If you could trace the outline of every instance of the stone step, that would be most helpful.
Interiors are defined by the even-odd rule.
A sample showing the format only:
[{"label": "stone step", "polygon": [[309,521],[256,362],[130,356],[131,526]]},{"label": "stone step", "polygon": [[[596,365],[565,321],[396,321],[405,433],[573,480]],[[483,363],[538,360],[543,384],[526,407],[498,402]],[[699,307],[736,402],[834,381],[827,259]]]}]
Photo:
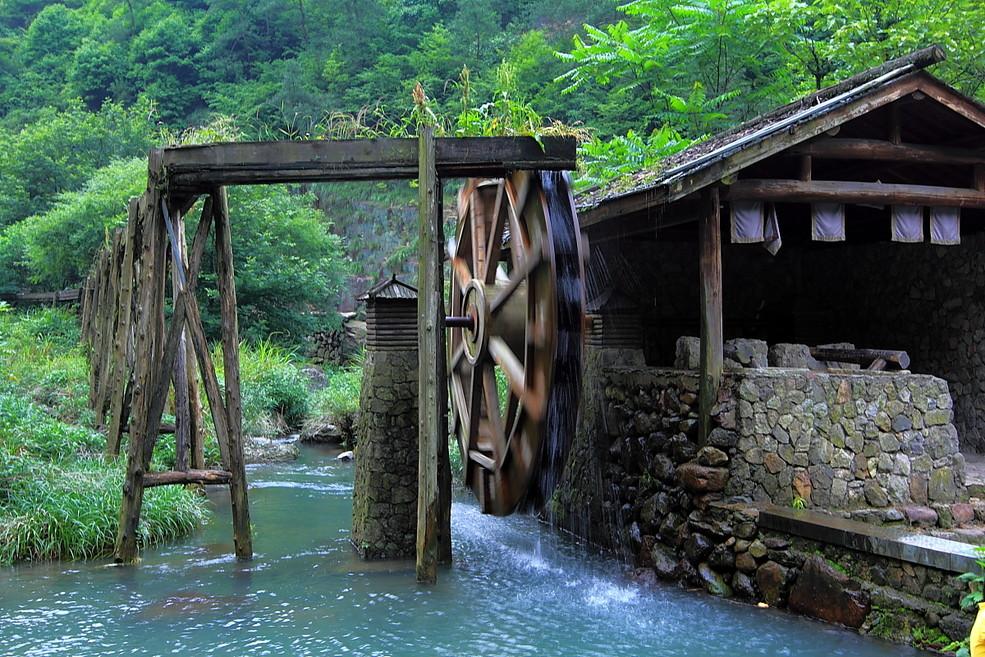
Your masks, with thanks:
[{"label": "stone step", "polygon": [[809,510],[801,510],[771,505],[756,505],[759,512],[759,526],[761,530],[771,530],[843,547],[955,573],[978,571],[977,559],[981,557],[970,544],[918,533],[908,528],[880,526],[841,518]]}]

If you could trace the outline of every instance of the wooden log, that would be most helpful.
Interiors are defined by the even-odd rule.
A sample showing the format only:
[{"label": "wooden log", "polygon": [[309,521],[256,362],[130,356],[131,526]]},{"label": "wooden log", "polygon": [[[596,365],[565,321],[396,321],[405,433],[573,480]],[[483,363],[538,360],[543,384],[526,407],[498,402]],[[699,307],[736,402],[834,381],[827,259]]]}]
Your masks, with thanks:
[{"label": "wooden log", "polygon": [[717,401],[723,367],[723,332],[720,206],[718,187],[712,187],[701,192],[704,207],[699,228],[699,253],[701,321],[700,325],[699,396],[699,444],[704,445],[711,430],[711,412]]},{"label": "wooden log", "polygon": [[[135,562],[137,555],[137,533],[143,497],[144,453],[147,440],[150,399],[155,387],[154,371],[156,367],[154,342],[157,325],[156,290],[158,286],[155,277],[164,275],[154,266],[158,260],[158,251],[163,251],[163,227],[157,214],[158,194],[149,180],[148,190],[141,199],[138,210],[139,224],[140,272],[135,340],[135,368],[132,401],[132,429],[128,444],[127,465],[114,558],[117,563],[126,564]],[[148,167],[153,172],[153,163]]]},{"label": "wooden log", "polygon": [[851,138],[840,138],[836,139],[819,139],[793,147],[788,152],[793,156],[810,156],[822,159],[859,160],[901,162],[925,164],[974,165],[985,163],[985,152],[977,150],[920,144],[898,144],[883,140]]},{"label": "wooden log", "polygon": [[970,189],[904,184],[872,183],[848,181],[806,181],[782,179],[747,179],[737,181],[730,186],[725,195],[726,200],[758,200],[780,202],[836,202],[843,203],[916,205],[979,208],[985,208],[985,192]]},{"label": "wooden log", "polygon": [[143,476],[143,484],[145,488],[168,485],[202,484],[203,485],[222,485],[229,484],[231,479],[231,473],[223,470],[188,469],[190,470],[146,473]]},{"label": "wooden log", "polygon": [[898,350],[863,349],[848,349],[824,347],[810,347],[810,354],[819,361],[853,363],[867,366],[877,360],[883,360],[899,369],[910,369],[910,357],[906,351]]},{"label": "wooden log", "polygon": [[419,202],[418,302],[419,396],[419,445],[416,565],[417,582],[434,584],[437,578],[439,517],[438,466],[440,419],[447,412],[441,406],[441,396],[438,391],[445,383],[446,371],[437,365],[445,350],[439,348],[439,336],[444,337],[442,275],[443,259],[440,235],[442,219],[438,199],[440,188],[436,167],[435,142],[432,128],[423,126],[420,130],[418,158]]},{"label": "wooden log", "polygon": [[[345,180],[360,180],[415,178],[418,173],[417,142],[413,139],[380,138],[380,139],[247,142],[187,146],[165,149],[163,163],[172,189],[188,192],[203,191],[214,185]],[[469,137],[436,139],[436,166],[438,175],[445,177],[493,176],[517,169],[573,170],[576,166],[576,143],[574,139],[561,137],[546,137],[539,141],[526,137]]]},{"label": "wooden log", "polygon": [[124,256],[122,243],[124,232],[117,230],[113,235],[109,248],[109,263],[105,305],[102,330],[103,338],[97,357],[100,362],[100,368],[95,408],[95,423],[97,427],[106,427],[107,404],[110,400],[109,389],[112,384],[111,376],[112,372],[115,333],[119,320],[119,297]]},{"label": "wooden log", "polygon": [[121,268],[119,303],[119,320],[115,334],[113,347],[109,419],[108,423],[106,452],[110,455],[118,455],[123,425],[126,421],[124,417],[124,409],[127,386],[130,379],[130,371],[127,360],[127,351],[132,322],[132,317],[134,270],[134,256],[138,218],[138,199],[132,197],[128,204],[128,222],[125,236],[123,240],[124,258]]},{"label": "wooden log", "polygon": [[239,341],[236,292],[230,220],[226,190],[220,187],[213,194],[213,206],[215,214],[215,239],[218,286],[221,318],[225,392],[228,427],[229,468],[232,475],[230,486],[236,557],[242,560],[251,559],[253,555],[245,466],[242,445],[242,415],[239,362]]},{"label": "wooden log", "polygon": [[[174,363],[172,378],[174,393],[176,426],[175,437],[175,469],[179,471],[188,470],[190,465],[191,431],[191,413],[189,395],[189,379],[187,367],[187,347],[186,332],[182,321]],[[176,213],[174,217],[172,248],[172,292],[176,303],[178,295],[185,285],[186,256],[184,220],[180,213]]]}]

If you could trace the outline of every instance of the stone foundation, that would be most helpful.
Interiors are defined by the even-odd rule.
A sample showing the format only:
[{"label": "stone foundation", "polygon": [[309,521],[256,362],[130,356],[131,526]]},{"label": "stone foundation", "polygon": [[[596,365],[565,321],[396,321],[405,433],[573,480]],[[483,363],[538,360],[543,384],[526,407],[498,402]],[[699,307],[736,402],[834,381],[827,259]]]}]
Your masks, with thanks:
[{"label": "stone foundation", "polygon": [[957,606],[966,587],[955,573],[761,529],[757,506],[803,507],[869,522],[920,526],[918,509],[937,518],[961,516],[966,523],[985,518],[985,510],[968,504],[947,384],[937,377],[885,372],[814,372],[804,369],[747,369],[726,371],[708,445],[696,445],[698,376],[694,372],[627,366],[627,350],[589,349],[586,355],[586,382],[579,427],[562,483],[549,507],[560,525],[623,556],[639,568],[639,576],[672,580],[703,588],[712,594],[768,603],[898,641],[912,642],[914,633],[962,640],[972,618]]},{"label": "stone foundation", "polygon": [[352,543],[364,559],[411,558],[415,554],[418,451],[418,354],[416,350],[371,350],[366,351],[363,376],[357,443],[355,449],[355,479],[353,495]]}]

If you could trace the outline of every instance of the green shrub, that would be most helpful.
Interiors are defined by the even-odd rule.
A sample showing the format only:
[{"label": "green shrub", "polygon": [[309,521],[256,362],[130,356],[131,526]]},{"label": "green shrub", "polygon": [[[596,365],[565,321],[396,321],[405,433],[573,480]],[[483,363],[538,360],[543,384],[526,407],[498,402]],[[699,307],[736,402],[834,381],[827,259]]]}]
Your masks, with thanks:
[{"label": "green shrub", "polygon": [[[244,432],[249,435],[268,436],[282,434],[301,425],[309,413],[309,391],[306,378],[295,361],[293,353],[265,339],[252,344],[245,342],[240,345],[240,369]],[[217,344],[212,355],[218,372],[222,373],[222,354],[221,345]]]},{"label": "green shrub", "polygon": [[336,425],[342,434],[343,444],[351,447],[355,444],[356,422],[358,416],[362,381],[362,357],[360,356],[353,365],[345,367],[332,367],[326,368],[327,383],[326,387],[314,393],[312,402],[313,412],[319,422],[326,422]]}]

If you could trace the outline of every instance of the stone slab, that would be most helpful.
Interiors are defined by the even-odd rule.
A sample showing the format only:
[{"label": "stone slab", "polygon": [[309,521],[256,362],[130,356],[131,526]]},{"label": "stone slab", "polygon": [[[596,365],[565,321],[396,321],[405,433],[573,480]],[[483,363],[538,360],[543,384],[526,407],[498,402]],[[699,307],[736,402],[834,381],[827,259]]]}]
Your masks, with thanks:
[{"label": "stone slab", "polygon": [[760,529],[777,531],[855,550],[955,573],[977,571],[976,555],[973,545],[913,532],[905,529],[883,527],[861,522],[839,518],[811,511],[780,507],[775,505],[758,505]]}]

